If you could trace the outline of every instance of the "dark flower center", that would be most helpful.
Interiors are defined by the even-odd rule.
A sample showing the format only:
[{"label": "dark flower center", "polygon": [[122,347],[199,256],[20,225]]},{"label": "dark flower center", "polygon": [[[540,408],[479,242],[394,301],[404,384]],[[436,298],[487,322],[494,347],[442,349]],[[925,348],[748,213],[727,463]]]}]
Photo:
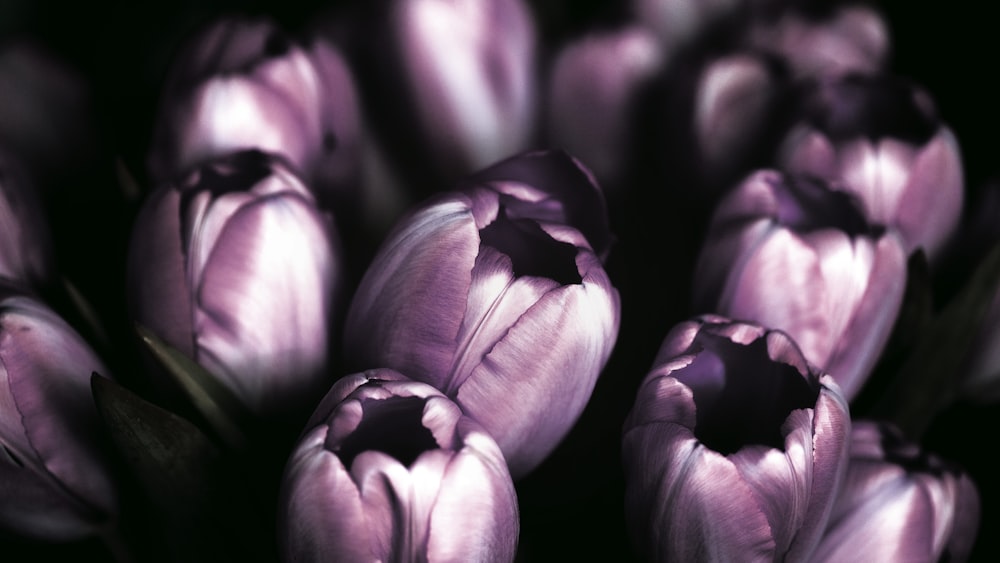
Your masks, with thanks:
[{"label": "dark flower center", "polygon": [[433,435],[423,424],[422,419],[426,399],[418,397],[392,397],[384,399],[362,401],[363,417],[357,428],[344,439],[339,448],[338,455],[345,467],[350,468],[356,456],[365,451],[379,451],[392,457],[408,468],[422,452],[440,448]]},{"label": "dark flower center", "polygon": [[778,203],[778,220],[781,224],[798,232],[806,232],[833,228],[844,232],[852,237],[866,235],[879,237],[883,229],[868,223],[856,198],[848,192],[833,189],[825,181],[814,178],[785,175],[782,182],[775,185]]},{"label": "dark flower center", "polygon": [[702,348],[692,363],[673,375],[692,390],[696,407],[695,437],[704,445],[724,455],[731,454],[748,445],[759,445],[784,450],[784,438],[781,428],[791,411],[814,407],[820,389],[804,377],[795,367],[773,360],[769,356],[765,339],[761,338],[745,345],[702,331],[695,339],[695,345]]},{"label": "dark flower center", "polygon": [[511,258],[514,276],[536,276],[552,279],[563,285],[578,284],[583,282],[576,264],[577,249],[574,245],[555,240],[534,221],[529,219],[508,219],[505,207],[501,206],[496,219],[480,231],[481,244],[492,247]]}]

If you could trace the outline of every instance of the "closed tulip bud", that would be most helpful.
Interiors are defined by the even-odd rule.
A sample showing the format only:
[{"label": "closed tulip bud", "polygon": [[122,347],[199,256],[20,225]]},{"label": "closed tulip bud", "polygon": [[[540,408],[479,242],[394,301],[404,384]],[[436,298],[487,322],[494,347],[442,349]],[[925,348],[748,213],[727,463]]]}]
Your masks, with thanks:
[{"label": "closed tulip bud", "polygon": [[333,197],[346,197],[360,171],[360,112],[352,78],[348,66],[333,46],[318,39],[304,45],[293,41],[268,20],[222,19],[198,34],[176,60],[161,102],[150,161],[151,172],[157,182],[167,181],[213,159],[241,150],[254,149],[283,155],[324,202]]},{"label": "closed tulip bud", "polygon": [[320,405],[286,466],[279,506],[279,544],[284,561],[356,561],[501,562],[514,560],[519,530],[517,496],[498,445],[480,425],[462,413],[460,407],[429,385],[411,381],[391,370],[379,369],[347,377],[337,382]]},{"label": "closed tulip bud", "polygon": [[866,560],[884,562],[938,561],[961,562],[968,558],[976,535],[979,521],[979,496],[969,476],[955,466],[924,452],[917,445],[907,442],[893,427],[867,422],[856,422],[851,434],[850,457],[847,474],[822,540],[811,560],[819,562],[857,561],[860,553]]},{"label": "closed tulip bud", "polygon": [[640,90],[662,66],[663,56],[659,44],[648,30],[635,26],[613,32],[588,36],[564,48],[556,57],[551,75],[548,102],[548,126],[551,145],[562,147],[585,163],[606,188],[621,186],[633,147],[629,147],[635,128],[634,121],[637,117],[635,107]]},{"label": "closed tulip bud", "polygon": [[69,541],[96,534],[116,519],[117,495],[101,438],[102,426],[92,397],[90,383],[92,373],[109,374],[102,363],[79,335],[54,312],[34,299],[14,292],[10,287],[0,286],[0,527],[26,536],[53,541]]},{"label": "closed tulip bud", "polygon": [[802,9],[783,9],[778,17],[762,18],[750,24],[746,41],[748,47],[775,55],[785,62],[797,77],[814,78],[831,78],[852,73],[875,74],[884,68],[890,46],[888,26],[874,9],[863,5],[844,5],[834,7],[824,6],[818,10]]},{"label": "closed tulip bud", "polygon": [[618,296],[590,242],[575,226],[600,223],[572,213],[574,201],[585,201],[597,189],[585,170],[563,153],[535,153],[517,157],[477,174],[463,191],[444,194],[415,211],[385,241],[362,280],[350,308],[345,329],[345,357],[356,370],[385,365],[442,390],[497,440],[515,477],[526,474],[546,457],[579,418],[614,344],[619,327],[620,305]]},{"label": "closed tulip bud", "polygon": [[626,420],[622,446],[626,483],[626,518],[637,549],[652,561],[806,561],[821,537],[846,468],[850,421],[848,407],[831,377],[814,372],[787,334],[713,316],[679,324],[668,334]]},{"label": "closed tulip bud", "polygon": [[13,160],[0,155],[0,278],[28,286],[44,285],[52,280],[54,270],[51,243],[46,221],[32,185],[23,171]]},{"label": "closed tulip bud", "polygon": [[519,151],[525,150],[534,132],[536,97],[536,32],[529,8],[522,0],[389,0],[386,41],[374,46],[377,53],[373,64],[386,71],[371,99],[377,113],[384,118],[381,123],[388,148],[410,180],[430,177],[433,182],[450,182]]},{"label": "closed tulip bud", "polygon": [[908,253],[921,247],[933,262],[957,227],[961,214],[964,195],[962,162],[958,144],[950,129],[940,122],[933,103],[925,92],[902,80],[886,77],[865,77],[854,75],[834,81],[820,83],[806,95],[803,107],[803,121],[788,134],[779,152],[779,162],[784,169],[834,181],[860,199],[870,220],[901,232]]},{"label": "closed tulip bud", "polygon": [[136,221],[128,259],[130,306],[134,320],[209,370],[255,413],[263,415],[311,407],[330,384],[327,368],[332,314],[341,271],[331,218],[318,210],[310,192],[280,159],[251,150],[199,167],[178,183],[165,185],[148,198]]},{"label": "closed tulip bud", "polygon": [[789,333],[810,362],[835,378],[848,400],[855,396],[869,375],[887,341],[899,312],[906,283],[906,254],[896,233],[868,224],[851,197],[821,181],[764,170],[751,175],[721,202],[714,216],[694,274],[695,301],[699,309],[754,322]]}]

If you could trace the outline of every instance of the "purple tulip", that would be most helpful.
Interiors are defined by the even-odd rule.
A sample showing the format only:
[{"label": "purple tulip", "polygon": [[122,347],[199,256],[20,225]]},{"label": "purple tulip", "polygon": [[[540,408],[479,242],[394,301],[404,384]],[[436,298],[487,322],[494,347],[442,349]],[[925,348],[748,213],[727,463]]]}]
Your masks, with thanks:
[{"label": "purple tulip", "polygon": [[330,217],[318,210],[310,192],[279,158],[254,151],[239,153],[198,168],[177,184],[164,186],[149,197],[136,221],[128,261],[130,304],[134,320],[206,368],[255,412],[262,415],[311,407],[330,384],[327,368],[334,295],[339,286],[339,255]]},{"label": "purple tulip", "polygon": [[[402,117],[414,126],[414,135],[407,137],[397,152],[418,154],[434,178],[449,182],[526,148],[535,128],[536,84],[536,33],[530,11],[522,0],[495,0],[487,3],[474,0],[393,0],[388,10],[388,45],[377,45],[378,59],[374,64],[392,69],[373,98],[376,105],[402,107],[408,115]],[[401,138],[399,122],[386,124],[388,137]],[[407,98],[399,100],[400,90]]]},{"label": "purple tulip", "polygon": [[854,75],[836,81],[822,82],[807,94],[803,106],[803,121],[790,132],[780,150],[779,163],[786,169],[832,180],[860,198],[871,221],[897,229],[906,243],[908,252],[922,247],[933,262],[957,227],[963,206],[963,172],[960,151],[954,135],[939,119],[930,98],[925,92],[902,80],[886,77],[864,77]]},{"label": "purple tulip", "polygon": [[556,57],[551,74],[547,106],[550,145],[562,147],[585,163],[594,173],[604,187],[621,185],[631,150],[630,143],[634,128],[636,98],[644,83],[648,82],[662,66],[664,58],[659,43],[646,28],[634,26],[608,33],[594,34],[566,46]]},{"label": "purple tulip", "polygon": [[637,549],[653,561],[807,561],[824,529],[846,468],[850,420],[847,406],[832,378],[813,371],[792,340],[784,333],[710,316],[679,324],[666,336],[651,370],[642,383],[624,427],[623,450],[626,484],[626,519]]},{"label": "purple tulip", "polygon": [[52,281],[54,270],[52,248],[46,221],[32,185],[22,169],[11,159],[0,155],[0,279],[30,286],[43,285]]},{"label": "purple tulip", "polygon": [[279,154],[286,158],[323,201],[353,187],[359,172],[360,148],[359,110],[353,79],[345,62],[333,46],[318,39],[303,45],[288,38],[271,21],[233,18],[218,21],[197,35],[177,58],[163,96],[149,165],[156,181],[169,181],[208,161],[239,150],[254,149]]},{"label": "purple tulip", "polygon": [[279,507],[279,544],[284,561],[324,561],[513,561],[516,551],[519,528],[517,496],[498,445],[480,425],[462,413],[460,407],[429,385],[411,381],[391,370],[380,369],[346,377],[335,384],[319,406],[286,467]]},{"label": "purple tulip", "polygon": [[66,322],[40,302],[0,285],[0,527],[26,536],[53,541],[69,541],[95,534],[115,520],[117,509],[117,494],[100,437],[103,429],[92,397],[90,383],[92,372],[108,376],[108,371],[85,342]]},{"label": "purple tulip", "polygon": [[737,10],[741,0],[631,0],[632,10],[639,21],[651,29],[659,39],[665,50],[670,53],[682,47],[703,32],[712,24]]},{"label": "purple tulip", "polygon": [[695,271],[695,300],[700,310],[752,321],[770,328],[784,330],[794,339],[808,360],[836,380],[849,400],[855,396],[866,380],[887,341],[900,308],[906,281],[906,255],[898,235],[868,224],[849,195],[817,180],[764,170],[751,175],[721,202],[714,216]]},{"label": "purple tulip", "polygon": [[850,459],[846,477],[822,540],[811,560],[819,562],[857,561],[860,553],[867,560],[889,563],[917,561],[938,561],[961,562],[968,558],[977,532],[979,516],[979,499],[974,482],[959,469],[907,442],[894,428],[869,422],[856,422],[851,434]]},{"label": "purple tulip", "polygon": [[859,4],[823,8],[813,13],[795,8],[782,10],[778,16],[758,19],[749,26],[745,42],[750,48],[775,55],[786,63],[797,77],[828,78],[854,73],[875,74],[884,68],[890,45],[888,28],[880,15],[871,7]]},{"label": "purple tulip", "polygon": [[533,153],[513,158],[475,175],[463,191],[444,194],[415,211],[387,239],[362,280],[350,308],[345,329],[345,357],[354,369],[387,366],[440,389],[497,439],[515,478],[526,474],[548,455],[579,417],[614,344],[619,326],[619,298],[589,240],[574,225],[596,225],[574,202],[587,200],[598,190],[585,170],[563,153]]}]

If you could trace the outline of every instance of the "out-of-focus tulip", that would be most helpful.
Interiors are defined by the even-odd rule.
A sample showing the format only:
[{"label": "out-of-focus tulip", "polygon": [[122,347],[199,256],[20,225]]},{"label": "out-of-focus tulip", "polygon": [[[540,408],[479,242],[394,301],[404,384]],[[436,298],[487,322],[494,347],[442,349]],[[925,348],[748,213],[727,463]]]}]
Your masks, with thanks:
[{"label": "out-of-focus tulip", "polygon": [[447,185],[465,175],[526,148],[534,132],[536,107],[536,31],[529,9],[522,0],[390,0],[385,41],[375,46],[375,65],[387,72],[369,98],[375,113],[387,118],[381,122],[387,147],[409,182],[432,182],[420,191]]},{"label": "out-of-focus tulip", "polygon": [[699,173],[712,187],[719,187],[734,176],[745,173],[748,163],[758,151],[762,139],[768,136],[766,129],[773,115],[773,109],[780,98],[784,82],[766,59],[751,53],[737,53],[715,59],[704,66],[696,83],[692,116],[692,127],[699,155]]},{"label": "out-of-focus tulip", "polygon": [[750,24],[746,41],[749,47],[775,55],[785,62],[797,77],[828,78],[854,73],[873,74],[884,68],[890,45],[888,28],[880,15],[871,6],[859,5],[826,6],[811,13],[807,5],[804,10],[792,8],[781,10],[779,16],[759,19]]},{"label": "out-of-focus tulip", "polygon": [[830,188],[825,182],[764,170],[751,175],[721,202],[714,216],[695,271],[695,302],[699,310],[757,322],[769,328],[784,330],[793,338],[809,361],[836,379],[848,400],[854,397],[869,375],[888,338],[900,308],[906,281],[906,255],[898,235],[867,223],[850,195]]},{"label": "out-of-focus tulip", "polygon": [[632,9],[637,19],[656,33],[664,49],[669,52],[676,50],[696,37],[714,22],[736,10],[742,0],[632,0]]},{"label": "out-of-focus tulip", "polygon": [[575,226],[600,224],[573,211],[574,193],[583,201],[597,190],[586,170],[563,153],[531,153],[503,162],[474,176],[465,190],[442,195],[414,212],[389,236],[363,278],[347,315],[344,351],[349,365],[357,371],[383,365],[435,386],[455,401],[497,440],[515,477],[526,474],[548,455],[579,417],[615,342],[619,326],[620,300],[586,236]]},{"label": "out-of-focus tulip", "polygon": [[288,160],[325,204],[330,198],[347,197],[346,190],[353,190],[360,171],[360,111],[352,77],[345,62],[333,46],[317,38],[306,45],[293,41],[270,21],[232,18],[218,21],[197,35],[177,58],[163,94],[150,159],[151,173],[157,182],[169,181],[208,161],[240,150],[253,149],[279,154]]},{"label": "out-of-focus tulip", "polygon": [[519,528],[517,497],[499,446],[480,425],[462,413],[460,407],[429,385],[411,381],[391,370],[380,369],[346,377],[336,383],[319,406],[287,465],[279,507],[279,543],[284,561],[420,561],[437,562],[480,561],[513,561],[516,551]]},{"label": "out-of-focus tulip", "polygon": [[51,281],[54,270],[51,243],[46,221],[39,202],[27,177],[13,159],[0,155],[0,278],[31,286],[43,285]]},{"label": "out-of-focus tulip", "polygon": [[712,316],[677,325],[665,339],[649,374],[645,377],[624,427],[623,449],[626,483],[626,517],[637,549],[653,561],[807,561],[824,529],[846,468],[850,420],[847,406],[832,378],[814,372],[790,338],[784,333]]},{"label": "out-of-focus tulip", "polygon": [[909,253],[921,246],[933,262],[960,221],[964,195],[962,162],[958,144],[950,129],[940,122],[931,99],[924,91],[901,79],[852,75],[838,80],[821,82],[804,96],[802,122],[791,130],[779,151],[779,163],[784,169],[830,179],[860,198],[871,221],[896,229],[901,233]]},{"label": "out-of-focus tulip", "polygon": [[116,519],[117,495],[101,440],[102,426],[92,397],[90,383],[92,372],[108,375],[107,370],[81,337],[53,311],[34,299],[20,294],[5,286],[0,286],[0,527],[31,537],[56,541],[68,541],[95,534]]},{"label": "out-of-focus tulip", "polygon": [[335,295],[341,274],[339,253],[330,217],[318,210],[310,192],[279,158],[249,150],[216,161],[195,170],[177,184],[165,185],[149,196],[136,221],[128,259],[130,309],[135,320],[212,372],[255,413],[266,414],[310,408],[329,386],[328,351]]},{"label": "out-of-focus tulip", "polygon": [[860,553],[865,560],[885,562],[938,561],[963,562],[969,557],[979,523],[979,499],[974,482],[958,468],[920,450],[919,446],[907,442],[894,428],[869,422],[856,422],[851,433],[850,458],[847,474],[820,545],[810,560],[820,562],[857,561]]},{"label": "out-of-focus tulip", "polygon": [[632,149],[630,145],[635,128],[633,123],[638,117],[635,110],[636,99],[642,87],[662,66],[663,58],[659,44],[647,29],[634,26],[613,32],[591,35],[567,46],[556,57],[551,74],[548,97],[548,121],[550,145],[562,147],[586,164],[605,188],[617,188],[621,185]]}]

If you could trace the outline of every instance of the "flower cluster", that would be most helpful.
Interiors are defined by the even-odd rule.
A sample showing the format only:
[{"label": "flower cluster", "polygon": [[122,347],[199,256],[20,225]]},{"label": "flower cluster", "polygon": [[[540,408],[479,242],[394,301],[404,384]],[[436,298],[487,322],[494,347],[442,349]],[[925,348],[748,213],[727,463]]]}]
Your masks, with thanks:
[{"label": "flower cluster", "polygon": [[0,28],[0,550],[11,560],[104,558],[121,562],[226,561],[960,561],[989,557],[996,494],[988,478],[997,468],[959,438],[984,416],[993,425],[1000,381],[1000,229],[996,229],[997,180],[984,184],[953,104],[897,70],[891,7],[845,0],[640,0],[575,3],[538,0],[341,0],[321,6],[265,1],[250,15],[217,2],[149,20],[116,6],[116,32],[75,52],[28,9],[11,11],[17,35]]}]

